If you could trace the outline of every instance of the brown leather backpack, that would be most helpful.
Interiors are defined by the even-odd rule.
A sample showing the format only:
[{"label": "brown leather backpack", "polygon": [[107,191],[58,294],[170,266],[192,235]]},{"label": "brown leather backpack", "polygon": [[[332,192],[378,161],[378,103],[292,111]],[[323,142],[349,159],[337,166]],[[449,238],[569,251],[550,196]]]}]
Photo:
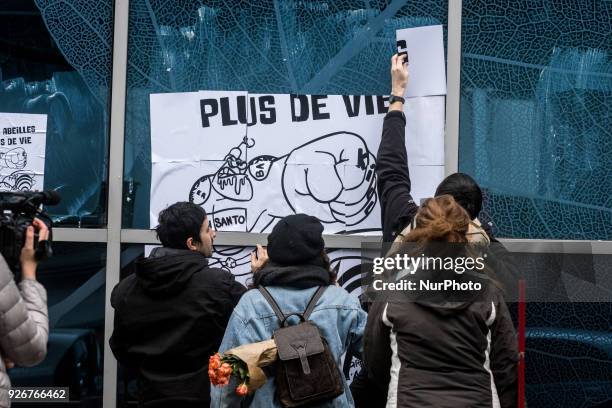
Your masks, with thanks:
[{"label": "brown leather backpack", "polygon": [[[270,305],[280,321],[280,328],[274,332],[273,337],[277,347],[278,359],[275,379],[276,383],[276,396],[283,407],[300,407],[332,400],[343,393],[344,389],[340,371],[325,339],[314,322],[308,320],[318,300],[326,289],[325,285],[318,288],[302,314],[296,313],[284,315],[280,308],[266,288],[260,286],[259,290]],[[287,318],[294,315],[300,318],[300,323],[290,326]]]}]

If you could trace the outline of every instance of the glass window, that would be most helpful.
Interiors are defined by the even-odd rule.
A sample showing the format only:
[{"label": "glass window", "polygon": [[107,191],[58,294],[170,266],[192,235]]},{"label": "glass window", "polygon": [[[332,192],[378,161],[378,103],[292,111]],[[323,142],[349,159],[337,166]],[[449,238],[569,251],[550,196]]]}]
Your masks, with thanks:
[{"label": "glass window", "polygon": [[142,0],[131,0],[130,4],[128,58],[128,81],[126,118],[124,227],[149,228],[149,204],[151,175],[149,97],[151,93],[209,90],[241,90],[258,93],[385,94],[389,92],[389,59],[395,49],[395,29],[447,23],[447,2],[440,0],[413,2],[399,7],[396,2],[380,1],[281,1],[259,2],[234,0],[230,1],[197,1],[152,3]]},{"label": "glass window", "polygon": [[43,362],[31,368],[17,367],[9,371],[12,385],[18,387],[34,386],[59,387],[69,387],[70,401],[81,401],[81,406],[102,407],[102,390],[105,298],[106,244],[53,242],[54,256],[40,264],[38,271],[38,279],[47,290],[50,328],[47,356]]},{"label": "glass window", "polygon": [[609,174],[612,163],[612,74],[610,31],[612,23],[612,2],[563,1],[524,1],[516,3],[491,0],[464,0],[463,4],[461,102],[459,167],[461,171],[472,174],[485,189],[487,196],[485,212],[494,222],[497,235],[502,237],[566,239],[612,239],[612,179]]},{"label": "glass window", "polygon": [[0,112],[47,114],[44,189],[57,189],[62,198],[61,203],[48,209],[60,225],[67,226],[98,226],[106,224],[106,171],[112,36],[112,0],[92,2],[84,0],[63,1],[42,0],[7,0],[0,5]]}]

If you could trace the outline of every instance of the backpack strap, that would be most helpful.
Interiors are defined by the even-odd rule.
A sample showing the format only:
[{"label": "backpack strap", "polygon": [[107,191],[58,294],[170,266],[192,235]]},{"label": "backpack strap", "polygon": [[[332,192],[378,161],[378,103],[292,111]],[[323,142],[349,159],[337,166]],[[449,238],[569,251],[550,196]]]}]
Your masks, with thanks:
[{"label": "backpack strap", "polygon": [[[282,327],[288,316],[285,316],[279,306],[270,293],[265,287],[259,285],[258,289],[263,296],[271,307],[280,321]],[[303,314],[300,316],[302,321],[307,321],[315,306],[317,302],[326,290],[327,286],[320,286],[315,292],[311,298]]]},{"label": "backpack strap", "polygon": [[307,321],[315,306],[317,302],[326,290],[327,286],[320,286],[315,292],[309,302],[303,314],[303,317],[305,321]]},{"label": "backpack strap", "polygon": [[258,289],[263,296],[271,307],[275,313],[278,319],[282,322],[286,319],[286,317],[283,313],[279,306],[267,289],[263,286],[259,286]]}]

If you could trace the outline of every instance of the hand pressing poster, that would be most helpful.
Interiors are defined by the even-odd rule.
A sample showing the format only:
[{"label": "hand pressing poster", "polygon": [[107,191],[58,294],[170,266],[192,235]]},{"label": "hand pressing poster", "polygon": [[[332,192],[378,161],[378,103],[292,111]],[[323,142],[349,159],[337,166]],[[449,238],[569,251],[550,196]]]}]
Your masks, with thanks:
[{"label": "hand pressing poster", "polygon": [[[326,233],[378,233],[380,229],[380,211],[376,190],[375,159],[388,104],[387,97],[373,96],[254,94],[231,92],[202,91],[194,93],[151,95],[151,144],[152,148],[151,227],[156,225],[158,212],[170,204],[180,200],[191,201],[205,208],[215,228],[222,231],[269,232],[276,221],[287,215],[302,212],[318,217],[324,225]],[[444,97],[411,98],[406,104],[407,126],[407,148],[411,171],[420,176],[413,179],[413,191],[430,197],[443,175],[444,153]]]},{"label": "hand pressing poster", "polygon": [[12,191],[43,190],[44,176],[47,116],[38,114],[0,113],[0,191]]}]

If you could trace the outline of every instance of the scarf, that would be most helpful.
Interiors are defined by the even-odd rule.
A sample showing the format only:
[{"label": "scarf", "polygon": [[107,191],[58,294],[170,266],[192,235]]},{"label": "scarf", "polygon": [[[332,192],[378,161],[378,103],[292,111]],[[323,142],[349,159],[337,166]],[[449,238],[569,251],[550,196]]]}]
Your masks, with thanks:
[{"label": "scarf", "polygon": [[264,286],[281,286],[299,289],[305,289],[317,286],[326,286],[332,284],[329,271],[323,267],[323,261],[318,258],[310,262],[297,265],[283,265],[270,261],[259,271],[254,274],[253,283],[253,287]]}]

